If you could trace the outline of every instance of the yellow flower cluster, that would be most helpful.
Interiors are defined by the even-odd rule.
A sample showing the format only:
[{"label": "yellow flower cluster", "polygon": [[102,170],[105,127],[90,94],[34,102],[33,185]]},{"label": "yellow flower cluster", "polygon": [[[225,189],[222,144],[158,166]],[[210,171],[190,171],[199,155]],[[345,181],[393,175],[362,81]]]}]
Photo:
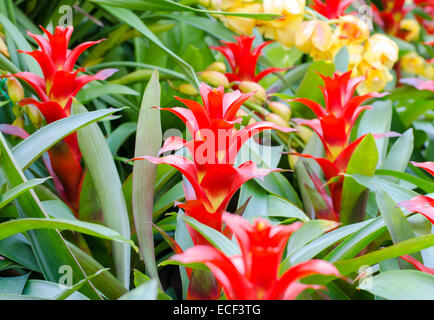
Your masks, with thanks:
[{"label": "yellow flower cluster", "polygon": [[[263,0],[262,3],[254,0],[200,0],[202,4],[213,10],[220,10],[228,12],[259,13],[271,13],[281,15],[282,18],[269,21],[262,21],[240,17],[223,16],[222,19],[227,27],[239,34],[250,35],[256,26],[265,38],[272,39],[287,47],[295,46],[302,51],[309,54],[315,60],[332,60],[342,47],[347,46],[350,58],[349,65],[353,77],[365,76],[366,80],[358,86],[357,91],[362,94],[372,91],[381,91],[392,78],[390,70],[398,59],[398,47],[396,43],[384,35],[376,34],[370,37],[369,27],[365,22],[353,15],[342,16],[337,19],[327,21],[317,20],[303,21],[305,12],[306,0]],[[410,32],[414,29],[412,24],[407,22],[405,26]],[[336,28],[332,29],[331,24],[335,24]],[[416,31],[410,33],[413,38]]]},{"label": "yellow flower cluster", "polygon": [[400,60],[402,70],[409,73],[421,76],[429,80],[434,80],[434,63],[429,63],[422,57],[415,52],[412,51],[404,55]]}]

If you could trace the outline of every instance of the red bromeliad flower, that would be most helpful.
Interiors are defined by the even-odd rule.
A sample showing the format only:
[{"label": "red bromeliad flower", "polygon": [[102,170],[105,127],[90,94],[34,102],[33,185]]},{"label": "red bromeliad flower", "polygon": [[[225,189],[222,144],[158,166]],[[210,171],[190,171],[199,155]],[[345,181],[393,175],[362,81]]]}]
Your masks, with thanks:
[{"label": "red bromeliad flower", "polygon": [[291,233],[301,227],[301,223],[297,223],[287,226],[282,225],[271,226],[267,220],[260,218],[255,220],[253,225],[241,217],[225,213],[222,219],[235,236],[241,250],[241,254],[229,257],[214,247],[202,245],[191,247],[183,253],[175,255],[171,259],[185,264],[196,263],[203,263],[209,268],[221,285],[226,295],[229,300],[284,300],[295,299],[300,292],[307,288],[320,288],[317,286],[299,284],[298,280],[313,274],[333,275],[340,276],[338,270],[331,264],[322,260],[311,260],[293,266],[279,277],[279,268],[284,250]]},{"label": "red bromeliad flower", "polygon": [[314,0],[314,4],[310,7],[314,10],[329,19],[336,19],[345,14],[345,11],[353,1],[354,0],[324,0],[326,1],[318,0]]},{"label": "red bromeliad flower", "polygon": [[399,34],[400,28],[400,24],[402,20],[407,14],[409,11],[413,10],[413,6],[405,6],[405,0],[382,0],[383,9],[381,10],[376,6],[372,2],[373,17],[375,22],[381,27],[389,34],[400,37],[403,36]]},{"label": "red bromeliad flower", "polygon": [[233,73],[225,73],[230,82],[237,81],[248,81],[259,82],[262,78],[271,73],[276,72],[284,71],[287,69],[275,68],[269,68],[264,70],[258,74],[256,74],[256,68],[258,59],[264,47],[265,47],[273,41],[264,42],[252,50],[252,45],[255,37],[239,36],[235,36],[236,42],[230,42],[222,41],[223,45],[224,46],[210,47],[222,53],[227,60]]},{"label": "red bromeliad flower", "polygon": [[[298,98],[291,100],[302,103],[312,110],[318,118],[310,120],[300,119],[293,119],[296,123],[311,127],[317,134],[321,140],[326,153],[326,158],[316,158],[310,155],[295,153],[297,155],[302,157],[313,158],[321,167],[327,181],[345,171],[349,161],[355,149],[363,139],[365,135],[350,144],[350,134],[355,123],[362,111],[371,108],[368,106],[359,106],[369,98],[382,97],[388,93],[379,93],[373,92],[365,95],[353,97],[356,87],[365,78],[361,77],[351,79],[351,71],[342,74],[336,73],[331,77],[327,77],[320,75],[323,78],[325,86],[320,88],[325,98],[325,108],[317,102],[304,98]],[[334,212],[323,213],[322,218],[326,219],[339,220],[339,215],[342,190],[343,176],[336,181],[328,185],[333,199]]]},{"label": "red bromeliad flower", "polygon": [[[19,102],[22,105],[33,104],[40,110],[47,123],[53,122],[69,116],[73,97],[77,94],[82,87],[93,80],[103,80],[112,75],[117,69],[104,69],[93,75],[86,75],[78,76],[79,72],[85,71],[84,67],[74,71],[75,64],[79,56],[88,48],[103,40],[84,42],[72,50],[67,49],[74,27],[56,27],[54,34],[52,34],[41,26],[48,39],[40,35],[28,33],[39,45],[41,49],[29,52],[19,51],[33,57],[38,62],[44,77],[28,72],[21,72],[11,75],[25,81],[33,88],[39,99],[27,98]],[[70,202],[73,208],[77,209],[78,205],[80,185],[82,178],[82,169],[80,163],[81,156],[76,138],[76,134],[72,134],[52,148],[49,153],[52,167],[62,183],[66,193],[66,200]]]},{"label": "red bromeliad flower", "polygon": [[[189,183],[184,185],[186,202],[179,206],[185,210],[186,214],[193,217],[200,222],[222,232],[222,224],[221,217],[234,193],[247,181],[254,178],[260,178],[277,169],[260,169],[251,161],[246,161],[238,167],[234,167],[234,162],[240,148],[249,138],[266,129],[274,129],[286,132],[294,131],[294,129],[284,128],[270,122],[257,122],[239,130],[235,130],[235,124],[242,120],[236,118],[236,112],[252,94],[241,94],[238,90],[225,95],[223,86],[214,90],[202,82],[200,89],[203,105],[191,100],[176,98],[186,105],[189,109],[177,107],[161,110],[167,110],[178,116],[186,125],[193,139],[188,142],[178,137],[172,137],[166,140],[159,153],[176,150],[186,146],[193,160],[177,155],[171,155],[160,158],[148,156],[140,157],[132,160],[147,160],[157,164],[165,163],[171,165],[182,173]],[[198,233],[189,227],[190,233],[195,244],[209,243]]]},{"label": "red bromeliad flower", "polygon": [[[428,196],[414,196],[411,200],[407,201],[398,202],[397,206],[402,207],[411,212],[416,212],[421,214],[427,218],[430,222],[434,224],[434,199]],[[434,176],[434,162],[416,162],[410,161],[414,166],[419,167],[424,169],[432,175]]]}]

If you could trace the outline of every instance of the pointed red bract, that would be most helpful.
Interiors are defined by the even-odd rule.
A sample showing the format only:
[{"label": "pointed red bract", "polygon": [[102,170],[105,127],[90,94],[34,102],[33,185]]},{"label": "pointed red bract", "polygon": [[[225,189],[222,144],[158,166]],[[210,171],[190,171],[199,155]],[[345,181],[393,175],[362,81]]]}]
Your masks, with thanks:
[{"label": "pointed red bract", "polygon": [[409,211],[412,212],[416,212],[421,214],[427,218],[430,222],[434,224],[434,199],[428,196],[424,196],[422,195],[420,196],[416,196],[411,199],[412,200],[407,201],[403,201],[398,203],[397,206],[404,208]]},{"label": "pointed red bract", "polygon": [[258,59],[261,54],[263,49],[273,41],[264,42],[253,49],[252,47],[255,37],[241,36],[236,36],[235,38],[236,42],[230,42],[222,41],[223,45],[210,47],[222,53],[228,62],[231,68],[232,73],[225,73],[230,82],[237,81],[248,81],[259,82],[262,78],[271,73],[284,71],[287,69],[277,68],[269,68],[264,70],[258,74],[256,74],[256,70]]},{"label": "pointed red bract", "polygon": [[326,1],[318,0],[314,0],[314,4],[311,6],[313,10],[317,11],[317,12],[326,17],[329,19],[335,19],[345,14],[345,10],[349,7],[353,0],[324,0]]},{"label": "pointed red bract", "polygon": [[423,169],[430,173],[433,177],[434,175],[434,162],[418,162],[410,161],[411,164],[415,166]]},{"label": "pointed red bract", "polygon": [[405,256],[401,256],[401,258],[410,263],[418,270],[429,274],[434,275],[434,268],[429,268],[424,265],[420,262],[414,258],[408,255],[403,255]]},{"label": "pointed red bract", "polygon": [[242,254],[229,257],[214,247],[201,245],[190,248],[183,253],[175,255],[171,259],[185,264],[196,263],[203,263],[207,265],[222,286],[227,298],[231,300],[278,300],[295,299],[300,292],[310,286],[299,284],[298,280],[314,274],[332,275],[339,276],[338,270],[330,263],[320,260],[312,260],[301,263],[290,268],[283,275],[279,276],[279,267],[286,244],[291,234],[302,226],[300,222],[287,226],[281,225],[273,226],[266,220],[261,218],[255,219],[253,225],[243,218],[227,213],[223,214],[223,220],[235,236],[240,247]]}]

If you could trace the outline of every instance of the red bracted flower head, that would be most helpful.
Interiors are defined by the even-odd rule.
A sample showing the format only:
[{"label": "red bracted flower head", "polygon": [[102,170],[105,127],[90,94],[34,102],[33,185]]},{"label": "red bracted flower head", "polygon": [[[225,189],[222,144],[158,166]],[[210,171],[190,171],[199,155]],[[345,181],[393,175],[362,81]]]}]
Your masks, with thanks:
[{"label": "red bracted flower head", "polygon": [[311,8],[329,19],[336,19],[345,14],[345,11],[353,1],[354,0],[324,0],[326,1],[318,0],[314,0],[314,3]]},{"label": "red bracted flower head", "polygon": [[257,61],[264,47],[265,47],[273,41],[264,42],[252,50],[252,45],[255,37],[239,36],[235,36],[236,42],[230,42],[222,41],[223,45],[224,46],[210,47],[222,53],[227,60],[233,73],[227,73],[226,75],[230,82],[237,81],[248,81],[259,82],[262,78],[271,73],[283,71],[286,69],[276,68],[268,68],[258,74],[256,74]]},{"label": "red bracted flower head", "polygon": [[301,284],[297,281],[312,274],[319,274],[340,276],[338,270],[330,263],[320,260],[312,260],[301,263],[290,268],[283,275],[279,276],[279,267],[286,244],[291,234],[302,226],[300,222],[287,226],[271,226],[267,220],[260,218],[255,220],[252,226],[247,220],[235,215],[224,213],[223,220],[235,236],[240,247],[242,254],[229,257],[213,247],[203,245],[191,247],[183,253],[175,255],[171,258],[185,264],[196,263],[205,263],[222,286],[227,298],[231,300],[255,300],[262,299],[266,300],[289,299],[295,299],[300,292],[309,287],[318,288],[317,286],[310,286]]},{"label": "red bracted flower head", "polygon": [[318,135],[321,139],[325,148],[327,159],[334,161],[349,144],[351,131],[357,119],[361,112],[371,107],[368,106],[359,106],[365,101],[374,97],[382,97],[388,93],[379,93],[373,92],[365,95],[353,97],[357,85],[365,79],[363,77],[351,78],[351,71],[341,74],[337,72],[331,77],[320,75],[324,81],[324,87],[320,87],[325,99],[325,108],[318,103],[305,98],[298,98],[291,100],[304,104],[313,111],[318,118],[313,120],[293,119],[300,124],[306,125],[312,128]]},{"label": "red bracted flower head", "polygon": [[[22,72],[12,75],[25,81],[34,89],[41,102],[34,100],[27,100],[26,103],[34,103],[41,111],[48,122],[50,122],[69,115],[72,99],[84,85],[94,80],[104,80],[118,70],[114,69],[106,69],[99,72],[95,75],[88,75],[78,76],[79,72],[86,71],[83,67],[74,71],[75,64],[79,56],[88,48],[104,40],[84,42],[72,50],[67,49],[73,29],[71,26],[65,28],[60,26],[56,27],[54,35],[41,26],[45,33],[48,39],[40,35],[36,35],[29,32],[27,33],[40,45],[40,50],[36,50],[28,52],[20,51],[31,56],[38,62],[43,74],[43,78],[35,74],[28,72]],[[56,116],[50,115],[50,110],[53,106],[45,107],[41,105],[50,101],[50,102],[59,104],[54,109],[64,109],[64,115],[55,110]]]},{"label": "red bracted flower head", "polygon": [[[246,161],[237,168],[233,165],[241,146],[252,136],[266,129],[274,129],[286,132],[294,131],[294,129],[284,128],[270,122],[257,122],[239,130],[235,130],[235,124],[241,119],[236,119],[236,114],[240,107],[251,95],[247,94],[242,94],[238,91],[225,94],[222,86],[214,90],[202,82],[200,89],[203,105],[191,100],[177,99],[187,105],[189,109],[179,107],[164,109],[173,112],[185,123],[194,140],[188,141],[178,137],[171,137],[165,141],[160,153],[179,149],[185,146],[188,150],[193,160],[177,155],[171,155],[160,158],[147,156],[135,158],[134,160],[147,160],[157,164],[164,163],[172,166],[181,172],[188,181],[188,185],[184,185],[186,202],[180,206],[185,210],[186,214],[217,230],[222,231],[221,215],[225,210],[233,194],[247,181],[254,178],[260,178],[277,169],[260,169],[251,161]],[[200,234],[191,230],[192,237],[195,243],[207,243]]]}]

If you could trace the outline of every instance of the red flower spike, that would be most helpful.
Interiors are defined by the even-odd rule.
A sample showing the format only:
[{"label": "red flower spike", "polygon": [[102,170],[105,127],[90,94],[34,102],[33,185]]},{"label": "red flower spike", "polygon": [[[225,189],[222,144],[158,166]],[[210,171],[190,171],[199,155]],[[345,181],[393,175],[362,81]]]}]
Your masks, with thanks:
[{"label": "red flower spike", "polygon": [[434,176],[434,162],[418,162],[410,161],[411,164],[417,167],[424,169],[432,175]]},{"label": "red flower spike", "polygon": [[258,59],[264,47],[265,47],[273,41],[264,42],[252,50],[252,45],[255,37],[241,36],[236,36],[235,38],[236,42],[230,42],[222,41],[223,45],[210,47],[222,53],[228,62],[231,68],[232,73],[225,73],[230,82],[239,81],[249,81],[258,82],[267,75],[271,73],[284,71],[287,69],[277,68],[269,68],[264,70],[258,74],[256,74],[256,68]]},{"label": "red flower spike", "polygon": [[324,0],[326,1],[318,0],[314,0],[314,4],[311,6],[313,10],[317,11],[317,12],[326,17],[329,19],[335,19],[345,14],[345,11],[353,1],[354,0]]},{"label": "red flower spike", "polygon": [[401,256],[401,258],[410,263],[418,270],[429,274],[434,275],[434,268],[429,268],[424,265],[416,259],[408,255],[403,255],[405,256]]},{"label": "red flower spike", "polygon": [[[82,43],[72,50],[67,49],[74,27],[56,27],[53,34],[41,26],[47,38],[27,32],[38,44],[41,49],[29,52],[19,51],[32,57],[38,62],[44,77],[28,72],[22,72],[12,75],[26,82],[33,88],[39,99],[28,98],[18,102],[22,105],[33,104],[40,110],[47,123],[51,123],[69,116],[72,100],[83,86],[94,80],[104,80],[118,70],[114,69],[104,69],[93,75],[86,75],[78,76],[78,72],[84,72],[85,68],[79,68],[74,71],[75,64],[80,55],[88,48],[102,41],[93,41]],[[59,177],[62,187],[58,182],[56,188],[62,196],[66,190],[67,201],[71,203],[74,210],[78,208],[82,170],[80,163],[81,156],[77,141],[76,134],[72,134],[54,147],[49,152],[53,172]]]},{"label": "red flower spike", "polygon": [[214,247],[201,245],[190,248],[182,254],[178,254],[170,258],[186,264],[193,263],[205,263],[222,286],[228,300],[260,300],[293,299],[303,290],[308,287],[296,282],[308,275],[319,274],[340,276],[338,270],[330,263],[319,260],[306,261],[292,267],[279,278],[279,268],[285,246],[292,232],[301,227],[301,223],[297,223],[287,226],[271,226],[267,220],[260,218],[255,220],[253,225],[246,220],[238,216],[226,213],[222,215],[224,221],[234,234],[241,249],[241,255],[228,257]]},{"label": "red flower spike", "polygon": [[320,75],[324,81],[324,87],[320,87],[325,99],[325,108],[316,102],[305,98],[297,98],[290,101],[300,102],[305,105],[313,111],[318,118],[313,120],[292,119],[300,124],[306,125],[310,127],[318,134],[322,141],[326,151],[328,160],[335,160],[344,149],[348,145],[352,128],[361,112],[371,107],[359,105],[371,98],[383,97],[389,93],[379,93],[373,92],[365,95],[353,97],[356,88],[359,83],[363,81],[363,77],[350,79],[351,71],[342,74],[336,73],[331,77],[327,77]]}]

